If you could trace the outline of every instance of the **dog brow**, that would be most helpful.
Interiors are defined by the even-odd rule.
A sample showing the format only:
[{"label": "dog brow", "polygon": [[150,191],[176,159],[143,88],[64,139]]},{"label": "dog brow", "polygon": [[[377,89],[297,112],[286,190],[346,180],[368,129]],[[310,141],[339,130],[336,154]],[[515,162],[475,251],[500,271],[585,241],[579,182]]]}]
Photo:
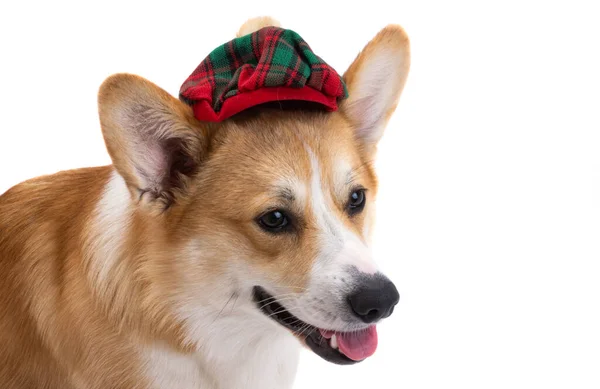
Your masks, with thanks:
[{"label": "dog brow", "polygon": [[277,197],[278,197],[289,202],[293,202],[297,199],[296,198],[293,192],[290,188],[283,188],[279,187],[281,188],[277,188]]},{"label": "dog brow", "polygon": [[368,163],[362,163],[362,164],[354,166],[351,167],[348,171],[346,175],[346,180],[345,185],[350,186],[352,186],[358,182],[361,175],[368,166]]}]

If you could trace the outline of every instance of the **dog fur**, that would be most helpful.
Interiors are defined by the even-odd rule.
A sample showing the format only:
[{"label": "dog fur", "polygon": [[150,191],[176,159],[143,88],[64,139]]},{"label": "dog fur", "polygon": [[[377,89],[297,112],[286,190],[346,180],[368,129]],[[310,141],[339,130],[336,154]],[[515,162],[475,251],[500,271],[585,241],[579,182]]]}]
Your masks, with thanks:
[{"label": "dog fur", "polygon": [[[400,26],[388,25],[366,46],[344,75],[350,97],[333,113],[257,109],[221,123],[199,123],[189,107],[145,79],[129,74],[116,74],[105,81],[99,90],[99,112],[103,135],[114,165],[67,171],[26,181],[0,195],[0,385],[3,389],[145,389],[164,388],[192,389],[289,388],[293,384],[301,343],[290,332],[260,313],[251,297],[252,285],[268,285],[295,315],[316,326],[347,331],[358,329],[335,315],[344,283],[352,282],[343,265],[351,265],[368,274],[377,270],[368,248],[377,184],[373,163],[377,143],[397,104],[409,69],[409,40]],[[268,206],[284,203],[294,209],[299,218],[297,235],[271,236],[259,230],[253,220]],[[359,183],[369,191],[365,212],[353,219],[344,214],[342,204],[352,183]],[[270,18],[249,20],[237,35],[277,23]]]}]

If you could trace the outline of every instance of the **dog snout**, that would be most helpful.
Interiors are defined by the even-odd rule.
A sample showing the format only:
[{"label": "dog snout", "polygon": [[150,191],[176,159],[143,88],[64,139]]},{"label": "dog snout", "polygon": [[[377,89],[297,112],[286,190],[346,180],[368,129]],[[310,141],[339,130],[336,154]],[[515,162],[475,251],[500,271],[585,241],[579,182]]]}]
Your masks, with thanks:
[{"label": "dog snout", "polygon": [[395,306],[399,301],[400,296],[398,291],[394,284],[386,277],[379,273],[372,275],[362,275],[356,280],[357,284],[356,288],[348,295],[348,302],[353,313],[361,320],[366,323],[372,323],[391,315]]}]

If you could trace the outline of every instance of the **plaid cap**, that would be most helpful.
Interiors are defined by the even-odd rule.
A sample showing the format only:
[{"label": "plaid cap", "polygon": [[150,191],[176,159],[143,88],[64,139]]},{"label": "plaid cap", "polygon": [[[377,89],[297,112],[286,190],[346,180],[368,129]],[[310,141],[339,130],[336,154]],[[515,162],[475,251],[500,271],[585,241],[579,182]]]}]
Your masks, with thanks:
[{"label": "plaid cap", "polygon": [[218,47],[206,57],[182,85],[180,91],[180,99],[193,107],[195,117],[202,121],[221,121],[246,109],[267,102],[287,100],[298,100],[319,103],[328,111],[336,111],[338,101],[348,96],[346,86],[338,73],[313,52],[305,41],[293,31],[275,27],[265,27],[253,33],[235,39]]}]

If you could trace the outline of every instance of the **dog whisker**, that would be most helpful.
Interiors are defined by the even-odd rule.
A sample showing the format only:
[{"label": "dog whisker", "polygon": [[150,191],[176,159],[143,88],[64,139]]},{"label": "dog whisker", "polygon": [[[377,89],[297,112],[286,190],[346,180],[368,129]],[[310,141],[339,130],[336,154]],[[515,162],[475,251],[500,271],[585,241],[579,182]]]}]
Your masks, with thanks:
[{"label": "dog whisker", "polygon": [[234,292],[227,301],[223,307],[217,315],[215,319],[213,320],[212,324],[218,320],[220,316],[223,312],[229,303],[234,297],[235,296],[237,296],[237,292]]},{"label": "dog whisker", "polygon": [[[266,307],[272,304],[277,304],[278,302],[287,301],[291,301],[294,299],[292,298],[283,298],[285,299],[280,299],[271,301],[264,304],[259,307],[261,309]],[[259,302],[258,302],[259,304],[261,303]]]}]

